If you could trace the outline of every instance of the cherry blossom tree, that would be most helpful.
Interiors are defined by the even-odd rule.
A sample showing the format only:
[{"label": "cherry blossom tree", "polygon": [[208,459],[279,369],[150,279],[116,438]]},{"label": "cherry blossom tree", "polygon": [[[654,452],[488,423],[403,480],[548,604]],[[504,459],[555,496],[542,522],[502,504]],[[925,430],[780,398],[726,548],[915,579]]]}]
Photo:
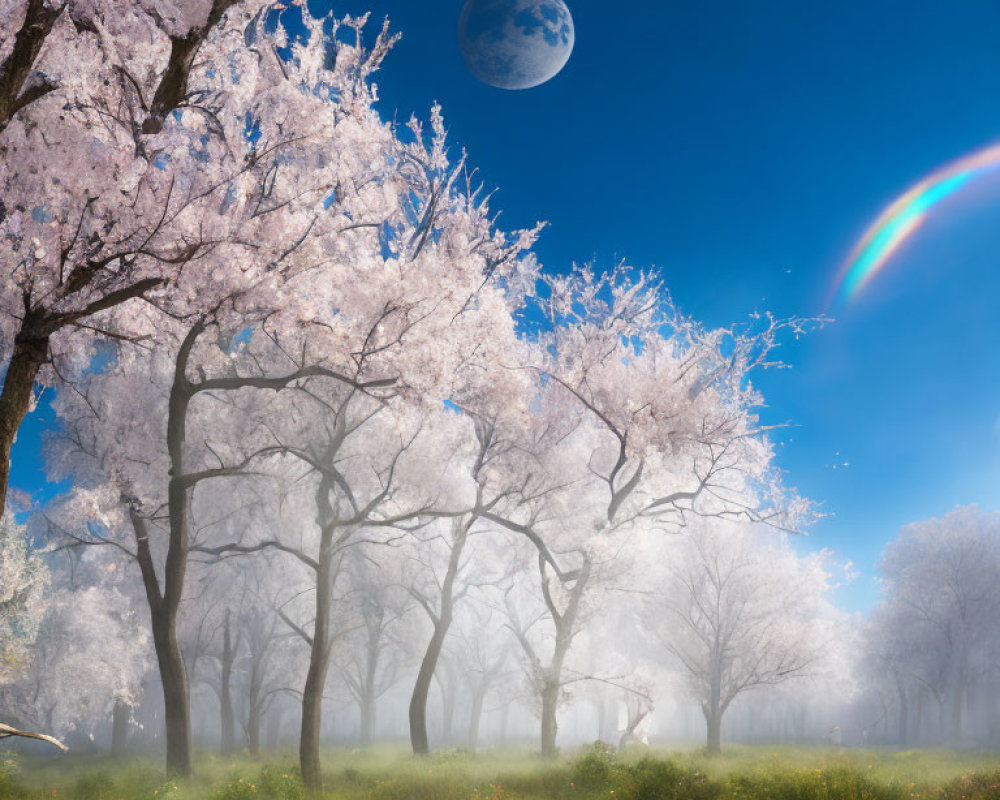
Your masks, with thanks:
[{"label": "cherry blossom tree", "polygon": [[[195,66],[199,53],[211,64],[233,43],[218,31],[221,25],[239,26],[229,12],[237,0],[201,0],[172,4],[56,0],[8,0],[0,10],[0,161],[4,177],[0,190],[0,259],[5,264],[0,301],[0,360],[4,377],[0,400],[0,513],[4,509],[11,447],[19,425],[32,406],[35,381],[50,382],[83,366],[94,335],[115,335],[119,324],[132,321],[107,315],[141,298],[189,296],[192,288],[210,279],[209,259],[198,262],[238,227],[242,204],[223,198],[244,192],[251,165],[236,162],[230,148],[242,138],[232,105],[246,102],[209,77],[205,65]],[[255,13],[254,4],[245,4],[244,13]],[[129,333],[142,336],[141,325]]]},{"label": "cherry blossom tree", "polygon": [[[541,279],[530,249],[540,228],[502,233],[460,155],[450,154],[441,109],[401,127],[379,118],[373,77],[396,40],[384,25],[368,47],[362,40],[367,18],[317,19],[303,0],[272,8],[265,0],[0,0],[0,264],[6,265],[0,296],[0,512],[4,507],[11,443],[40,386],[59,385],[54,404],[63,424],[48,447],[52,476],[73,480],[72,490],[46,508],[46,519],[66,547],[93,547],[124,556],[140,575],[163,692],[169,774],[191,773],[191,683],[204,681],[218,691],[223,750],[231,750],[240,713],[252,752],[272,698],[285,689],[302,690],[299,761],[306,786],[321,791],[319,750],[324,696],[332,666],[361,707],[363,742],[373,736],[375,702],[396,675],[384,651],[397,615],[383,605],[387,569],[363,576],[365,558],[409,556],[408,589],[432,622],[409,708],[414,752],[428,752],[427,700],[452,622],[472,580],[510,584],[508,616],[540,705],[543,753],[555,754],[558,710],[567,683],[602,671],[570,669],[572,644],[612,600],[600,590],[621,575],[622,554],[646,533],[678,530],[700,517],[791,526],[807,509],[775,471],[752,373],[771,366],[778,341],[811,325],[756,315],[742,325],[708,331],[679,313],[654,277],[620,267],[600,276],[587,268]],[[505,647],[466,665],[472,699],[469,743],[475,747],[484,698],[507,661]],[[626,686],[632,731],[652,707],[649,689]],[[278,675],[275,659],[307,654],[301,676]],[[73,642],[64,617],[52,616],[53,641]],[[128,603],[105,586],[109,616]],[[244,603],[205,602],[230,590]],[[83,717],[61,703],[65,720]],[[290,37],[286,14],[302,29]]]},{"label": "cherry blossom tree", "polygon": [[359,623],[356,630],[348,634],[334,656],[340,675],[358,706],[360,720],[359,745],[370,748],[375,739],[378,700],[400,680],[403,667],[412,659],[412,638],[406,635],[407,621],[413,604],[388,564],[397,561],[392,552],[381,553],[377,569],[369,560],[369,555],[353,558],[348,562],[349,580]]},{"label": "cherry blossom tree", "polygon": [[200,685],[209,687],[218,699],[219,709],[220,753],[229,756],[237,750],[236,725],[233,697],[234,669],[243,649],[243,630],[239,622],[239,614],[249,602],[245,585],[246,574],[225,568],[206,568],[199,565],[189,584],[182,606],[178,627],[178,637],[184,657],[185,670],[193,688]]},{"label": "cherry blossom tree", "polygon": [[471,700],[466,741],[466,746],[470,752],[475,752],[479,744],[481,724],[487,699],[501,681],[511,678],[514,671],[512,654],[513,642],[494,596],[502,592],[502,587],[494,583],[476,586],[470,602],[464,603],[456,617],[456,630],[449,650],[452,661],[457,665],[465,680]]},{"label": "cherry blossom tree", "polygon": [[584,267],[564,276],[543,276],[544,288],[531,301],[547,322],[523,363],[535,379],[535,395],[521,450],[533,456],[523,460],[521,489],[503,494],[481,512],[482,518],[549,547],[540,551],[539,584],[548,614],[555,627],[553,659],[548,666],[525,650],[541,682],[543,753],[554,754],[561,667],[576,631],[577,615],[597,564],[612,563],[621,543],[650,530],[675,532],[697,517],[759,521],[789,527],[806,514],[809,506],[784,486],[772,462],[772,448],[754,410],[762,402],[750,379],[753,371],[781,365],[772,356],[784,333],[796,335],[812,326],[807,321],[755,316],[744,324],[707,331],[679,312],[654,277],[621,266],[600,276]]},{"label": "cherry blossom tree", "polygon": [[41,625],[30,672],[21,679],[17,688],[24,700],[23,706],[32,712],[34,724],[61,735],[75,731],[91,736],[96,727],[110,718],[116,705],[133,706],[139,701],[141,681],[149,666],[149,635],[137,615],[130,613],[125,597],[113,587],[90,586],[76,589],[64,587],[53,593]]},{"label": "cherry blossom tree", "polygon": [[[48,571],[42,560],[31,545],[23,526],[15,524],[9,513],[0,515],[0,687],[4,716],[13,712],[21,716],[30,716],[31,709],[27,707],[13,683],[23,676],[32,659],[32,649],[40,624],[47,609],[44,593],[48,585]],[[66,746],[52,735],[23,730],[6,723],[0,723],[0,738],[19,737],[32,738],[47,742],[65,750]]]},{"label": "cherry blossom tree", "polygon": [[[463,555],[475,517],[471,515],[451,519],[445,531],[438,531],[422,541],[415,550],[414,567],[408,590],[428,617],[432,627],[432,634],[424,651],[410,700],[409,711],[411,746],[415,755],[426,755],[430,749],[427,728],[427,703],[432,682],[439,667],[445,640],[453,619],[455,604],[468,592],[468,585],[458,580],[465,561]],[[435,564],[435,552],[440,548],[441,564]]]},{"label": "cherry blossom tree", "polygon": [[886,583],[886,596],[869,621],[868,654],[876,661],[888,698],[893,698],[898,717],[898,739],[906,736],[909,703],[925,695],[937,706],[938,717],[933,740],[959,742],[966,734],[966,715],[972,704],[968,698],[977,682],[990,679],[996,670],[996,637],[988,635],[1000,606],[1000,596],[994,576],[1000,567],[1000,514],[986,512],[973,506],[957,508],[940,518],[907,525],[886,549],[881,566]]},{"label": "cherry blossom tree", "polygon": [[[397,537],[414,535],[406,526],[422,527],[423,521],[439,516],[462,517],[455,509],[474,508],[473,487],[461,490],[470,473],[467,464],[473,461],[467,420],[434,403],[410,402],[408,392],[375,395],[356,385],[330,381],[311,384],[291,394],[287,412],[266,429],[276,443],[268,449],[279,468],[291,476],[296,495],[280,504],[295,516],[312,505],[315,537],[302,538],[303,525],[278,522],[273,536],[196,549],[218,555],[276,550],[295,558],[311,572],[315,596],[312,620],[298,621],[285,614],[288,625],[309,645],[311,656],[304,689],[300,758],[305,779],[318,787],[321,702],[335,642],[353,623],[346,603],[337,602],[335,592],[347,553],[355,547],[383,545]],[[458,323],[446,319],[448,327]]]},{"label": "cherry blossom tree", "polygon": [[376,545],[385,540],[379,529],[391,532],[397,525],[431,513],[440,490],[440,476],[450,461],[446,445],[441,462],[436,463],[442,437],[425,423],[425,416],[347,391],[324,397],[314,394],[305,397],[300,417],[286,418],[285,422],[301,428],[299,445],[277,430],[281,444],[276,447],[285,458],[301,464],[312,485],[316,536],[300,543],[289,542],[286,537],[218,549],[214,552],[276,548],[288,553],[307,566],[313,575],[315,600],[312,623],[292,625],[310,648],[310,659],[302,696],[302,729],[300,737],[300,761],[306,786],[320,787],[319,752],[323,692],[326,685],[332,647],[351,623],[350,614],[339,614],[335,591],[346,551],[366,542]]},{"label": "cherry blossom tree", "polygon": [[[556,745],[558,727],[556,715],[562,701],[565,683],[564,668],[569,648],[582,629],[587,617],[582,612],[582,602],[591,577],[592,563],[584,554],[581,566],[571,582],[561,581],[553,585],[548,566],[542,558],[538,558],[539,584],[545,607],[543,614],[525,620],[509,594],[507,598],[507,609],[510,627],[523,651],[525,667],[532,690],[540,700],[541,738],[541,754],[547,758],[554,758],[558,752]],[[532,634],[534,625],[546,618],[552,626],[550,651],[547,657]]]},{"label": "cherry blossom tree", "polygon": [[668,564],[661,593],[651,601],[652,624],[667,650],[676,658],[706,719],[708,753],[721,753],[721,725],[723,716],[734,700],[744,692],[757,687],[774,685],[801,675],[817,661],[824,644],[818,620],[828,577],[818,556],[798,557],[786,541],[765,542],[749,527],[706,522],[692,525],[665,559]]},{"label": "cherry blossom tree", "polygon": [[[0,155],[4,165],[0,201],[2,260],[8,265],[0,296],[0,353],[5,375],[0,401],[0,508],[6,489],[10,447],[20,422],[33,404],[33,386],[75,376],[89,364],[94,336],[140,339],[157,332],[157,315],[145,313],[145,302],[173,316],[197,316],[216,307],[220,299],[251,292],[277,299],[290,272],[308,271],[309,289],[330,288],[334,295],[308,291],[309,307],[329,301],[350,309],[339,294],[364,283],[318,280],[316,266],[360,239],[418,260],[422,252],[457,247],[498,275],[515,245],[492,233],[484,204],[469,198],[466,209],[476,219],[459,240],[437,241],[441,222],[460,210],[452,190],[463,173],[461,163],[450,169],[441,152],[401,146],[392,156],[399,168],[390,180],[380,171],[395,144],[392,129],[370,108],[376,93],[369,80],[396,39],[383,29],[369,49],[362,46],[361,32],[367,19],[316,20],[301,2],[295,9],[308,34],[288,42],[284,25],[268,36],[264,29],[278,12],[263,0],[190,0],[176,3],[78,2],[50,0],[9,0],[3,8],[0,73]],[[308,251],[308,258],[289,261],[292,252]]]},{"label": "cherry blossom tree", "polygon": [[288,681],[294,668],[301,665],[301,649],[276,613],[259,600],[245,604],[241,611],[240,628],[245,644],[245,656],[237,663],[245,697],[243,720],[246,746],[252,758],[259,758],[261,750],[261,733],[264,720],[278,695],[289,688]]},{"label": "cherry blossom tree", "polygon": [[0,685],[9,683],[23,673],[30,662],[30,654],[46,605],[43,595],[48,584],[48,571],[42,560],[32,547],[23,525],[18,526],[8,514],[0,518]]},{"label": "cherry blossom tree", "polygon": [[[291,58],[258,53],[244,43],[263,35],[255,18],[234,32],[225,24],[218,31],[224,52],[246,66],[256,83],[237,70],[208,70],[205,78],[242,97],[236,142],[252,170],[240,168],[242,212],[238,235],[212,250],[213,258],[252,245],[251,265],[234,285],[218,262],[209,281],[188,286],[186,307],[151,301],[129,316],[143,320],[155,350],[146,350],[148,342],[124,343],[108,376],[87,375],[86,406],[98,414],[103,431],[91,428],[84,452],[95,454],[108,480],[100,506],[106,510],[123,498],[149,600],[167,710],[168,769],[181,775],[190,772],[190,727],[187,682],[175,632],[191,542],[192,508],[199,484],[244,473],[260,449],[229,450],[216,420],[211,433],[195,438],[193,417],[204,404],[237,402],[218,399],[252,390],[278,390],[321,379],[343,384],[361,396],[382,388],[433,404],[447,398],[451,384],[477,383],[463,379],[506,348],[514,333],[508,310],[519,274],[532,269],[520,257],[535,235],[524,231],[509,238],[493,230],[487,206],[459,182],[463,164],[448,165],[441,114],[435,108],[429,136],[413,121],[410,144],[402,144],[371,108],[374,95],[368,80],[393,40],[383,31],[370,51],[360,46],[361,19],[337,23],[355,32],[357,45],[344,44],[336,34],[336,56],[330,66],[322,22],[303,16],[312,35],[291,45]],[[112,384],[130,383],[146,404],[130,408],[132,427],[112,433],[111,417],[121,413]],[[253,436],[235,435],[228,444],[267,440],[268,428],[260,417],[238,417]],[[159,575],[150,536],[163,510],[168,543]]]},{"label": "cherry blossom tree", "polygon": [[[407,589],[431,622],[432,632],[419,667],[409,706],[411,746],[415,754],[424,755],[430,752],[427,725],[427,706],[429,693],[458,604],[470,590],[473,581],[479,587],[503,581],[508,565],[500,558],[474,557],[470,552],[471,536],[482,532],[481,509],[494,503],[505,490],[503,482],[517,477],[511,466],[513,438],[507,436],[504,427],[514,424],[521,403],[513,403],[502,412],[478,414],[468,408],[460,409],[463,423],[475,433],[475,448],[467,462],[467,483],[474,492],[467,513],[449,514],[443,524],[431,529],[429,535],[417,537],[410,557],[413,564]],[[448,702],[457,687],[452,679],[441,690],[449,711],[453,711],[453,704]],[[445,713],[447,735],[451,714]],[[476,565],[475,575],[470,574],[470,561]],[[496,569],[488,569],[486,564],[496,564]]]}]

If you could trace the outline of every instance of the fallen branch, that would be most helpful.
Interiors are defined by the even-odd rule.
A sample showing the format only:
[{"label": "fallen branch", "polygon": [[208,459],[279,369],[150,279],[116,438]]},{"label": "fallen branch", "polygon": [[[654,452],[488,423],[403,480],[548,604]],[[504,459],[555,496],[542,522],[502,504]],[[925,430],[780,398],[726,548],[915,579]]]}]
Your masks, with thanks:
[{"label": "fallen branch", "polygon": [[69,748],[57,739],[48,735],[24,731],[19,730],[0,722],[0,739],[11,737],[19,737],[30,738],[44,741],[57,747],[63,751],[68,753]]}]

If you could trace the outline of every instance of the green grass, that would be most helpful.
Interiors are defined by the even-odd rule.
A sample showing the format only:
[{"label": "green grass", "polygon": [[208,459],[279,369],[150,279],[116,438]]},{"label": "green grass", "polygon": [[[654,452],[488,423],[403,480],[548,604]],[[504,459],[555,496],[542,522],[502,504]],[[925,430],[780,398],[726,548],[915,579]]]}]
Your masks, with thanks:
[{"label": "green grass", "polygon": [[[325,800],[708,800],[1000,800],[1000,756],[965,752],[925,750],[903,752],[853,749],[729,747],[723,756],[710,758],[700,751],[632,750],[620,757],[606,746],[593,745],[556,762],[546,762],[525,752],[489,750],[474,757],[452,749],[419,760],[396,748],[375,748],[367,751],[332,749],[324,753]],[[107,757],[74,755],[36,760],[0,760],[0,800],[240,800],[306,800],[292,753],[275,753],[258,762],[199,754],[194,780],[178,783],[165,781],[158,759],[141,757],[116,762]]]}]

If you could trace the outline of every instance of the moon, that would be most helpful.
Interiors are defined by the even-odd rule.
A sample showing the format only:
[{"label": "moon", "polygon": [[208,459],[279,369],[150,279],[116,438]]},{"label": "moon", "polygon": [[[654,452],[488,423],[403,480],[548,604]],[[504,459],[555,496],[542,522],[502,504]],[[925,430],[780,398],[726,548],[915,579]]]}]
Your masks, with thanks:
[{"label": "moon", "polygon": [[502,89],[515,90],[531,88],[550,80],[563,68],[570,56],[575,40],[573,20],[564,0],[467,0],[461,12],[458,28],[458,44],[463,58],[471,73],[482,82]]}]

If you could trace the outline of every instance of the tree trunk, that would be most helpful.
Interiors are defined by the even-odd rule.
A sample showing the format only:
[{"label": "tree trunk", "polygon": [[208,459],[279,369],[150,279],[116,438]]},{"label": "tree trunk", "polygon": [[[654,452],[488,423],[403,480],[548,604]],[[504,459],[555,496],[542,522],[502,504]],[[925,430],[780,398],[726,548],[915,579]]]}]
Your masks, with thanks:
[{"label": "tree trunk", "polygon": [[116,700],[113,711],[112,723],[111,753],[113,758],[117,759],[123,756],[127,743],[127,739],[129,716],[129,708],[122,700]]},{"label": "tree trunk", "polygon": [[359,743],[361,747],[370,747],[374,741],[374,737],[376,717],[376,699],[374,696],[374,687],[370,685],[365,688],[365,694],[360,704],[360,732]]},{"label": "tree trunk", "polygon": [[722,714],[720,710],[713,711],[709,710],[705,714],[707,726],[707,739],[706,748],[709,755],[717,755],[721,754],[721,728]]},{"label": "tree trunk", "polygon": [[[541,753],[544,758],[555,758],[558,753],[556,745],[558,728],[557,715],[562,685],[562,671],[566,656],[576,633],[576,626],[582,597],[590,576],[590,560],[586,558],[574,582],[565,610],[560,614],[550,593],[546,571],[546,563],[540,555],[539,560],[542,593],[555,628],[555,642],[552,657],[548,667],[544,670],[541,697]],[[537,657],[522,632],[518,637],[524,650],[537,664]]]},{"label": "tree trunk", "polygon": [[231,692],[231,678],[233,666],[235,659],[235,649],[232,645],[230,622],[230,613],[227,609],[224,625],[223,649],[221,660],[220,713],[221,735],[220,749],[223,755],[232,755],[236,750],[235,721]]},{"label": "tree trunk", "polygon": [[556,679],[548,679],[544,684],[541,695],[541,753],[544,758],[555,758],[558,754],[556,743],[558,729],[557,718],[558,701],[560,692],[560,682]]},{"label": "tree trunk", "polygon": [[310,663],[302,700],[302,715],[299,751],[300,767],[304,784],[312,792],[321,792],[320,760],[319,756],[322,697],[328,663],[326,656],[314,647],[311,652]]},{"label": "tree trunk", "polygon": [[33,389],[37,374],[49,355],[49,336],[29,338],[25,333],[30,323],[26,319],[15,339],[13,355],[9,363],[0,394],[0,518],[4,513],[10,473],[11,450],[20,425],[31,407]]},{"label": "tree trunk", "polygon": [[4,130],[18,110],[33,100],[46,94],[54,88],[46,79],[33,81],[34,85],[26,87],[34,70],[35,61],[56,20],[62,12],[62,3],[47,4],[42,0],[29,0],[21,28],[15,36],[12,51],[0,64],[0,131]]},{"label": "tree trunk", "polygon": [[412,751],[415,755],[429,755],[429,743],[427,729],[426,711],[429,691],[437,663],[443,644],[445,631],[442,624],[438,622],[421,663],[414,686],[409,707],[410,736]]},{"label": "tree trunk", "polygon": [[462,552],[475,516],[461,522],[456,523],[448,565],[444,579],[441,584],[440,611],[436,618],[427,607],[434,626],[433,634],[423,657],[411,697],[409,708],[410,735],[412,752],[416,755],[429,755],[426,712],[429,690],[440,655],[445,637],[451,624],[454,604],[454,583],[459,570]]},{"label": "tree trunk", "polygon": [[162,593],[151,552],[146,521],[134,505],[130,510],[136,541],[136,553],[150,610],[153,638],[164,695],[166,746],[166,770],[169,777],[189,778],[192,770],[192,747],[189,690],[183,657],[176,635],[177,616],[183,593],[189,547],[189,503],[192,486],[185,472],[186,415],[195,390],[186,375],[186,368],[191,351],[205,324],[199,321],[187,334],[177,354],[168,405],[167,446],[170,462],[168,493],[169,538],[164,567]]},{"label": "tree trunk", "polygon": [[247,736],[247,744],[250,756],[254,759],[259,759],[261,747],[260,742],[261,716],[259,705],[252,704],[248,713],[246,730]]},{"label": "tree trunk", "polygon": [[166,743],[166,770],[169,777],[187,777],[191,776],[192,754],[190,709],[187,679],[182,653],[177,641],[175,621],[171,616],[160,609],[152,615],[153,638],[163,688]]},{"label": "tree trunk", "polygon": [[718,640],[718,632],[716,632],[716,639],[712,647],[710,658],[710,681],[708,702],[703,704],[702,708],[707,726],[707,751],[709,755],[717,755],[721,753],[721,723],[723,711],[722,702],[722,671],[723,649]]},{"label": "tree trunk", "polygon": [[[139,563],[150,611],[151,626],[164,699],[165,729],[167,749],[167,774],[172,777],[188,777],[191,772],[191,732],[188,688],[183,656],[176,637],[176,605],[170,605],[161,594],[153,563],[145,520],[133,508],[131,515],[137,546],[136,557]],[[167,577],[173,575],[176,583],[176,575],[170,571],[168,563]]]},{"label": "tree trunk", "polygon": [[[319,750],[322,716],[322,702],[330,657],[329,626],[333,586],[333,527],[327,526],[322,530],[317,573],[316,600],[316,615],[310,651],[310,661],[302,698],[302,714],[299,751],[300,765],[303,782],[308,790],[317,793],[322,791]],[[321,485],[320,492],[326,491],[326,487]]]},{"label": "tree trunk", "polygon": [[167,775],[173,777],[190,777],[192,772],[192,742],[189,689],[182,653],[177,641],[176,631],[177,617],[184,586],[189,548],[189,511],[190,487],[186,480],[185,465],[186,416],[192,396],[191,385],[186,376],[187,359],[202,327],[196,324],[186,338],[178,354],[168,407],[167,444],[171,465],[168,487],[169,541],[164,566],[163,596],[158,611],[154,616],[154,638],[164,691],[167,750]]},{"label": "tree trunk", "polygon": [[608,725],[608,705],[605,697],[601,697],[596,703],[598,715],[597,722],[597,741],[608,741],[606,736]]},{"label": "tree trunk", "polygon": [[473,698],[471,707],[469,728],[467,742],[467,746],[470,752],[475,753],[478,746],[478,742],[480,726],[486,693],[485,687],[476,688]]}]

